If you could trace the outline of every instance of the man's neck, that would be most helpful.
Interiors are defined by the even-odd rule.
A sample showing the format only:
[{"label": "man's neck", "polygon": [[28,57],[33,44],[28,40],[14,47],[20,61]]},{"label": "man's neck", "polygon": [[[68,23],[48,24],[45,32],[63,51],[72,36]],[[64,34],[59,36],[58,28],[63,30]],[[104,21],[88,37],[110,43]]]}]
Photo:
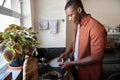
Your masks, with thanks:
[{"label": "man's neck", "polygon": [[87,15],[85,12],[83,12],[81,18],[81,23]]}]

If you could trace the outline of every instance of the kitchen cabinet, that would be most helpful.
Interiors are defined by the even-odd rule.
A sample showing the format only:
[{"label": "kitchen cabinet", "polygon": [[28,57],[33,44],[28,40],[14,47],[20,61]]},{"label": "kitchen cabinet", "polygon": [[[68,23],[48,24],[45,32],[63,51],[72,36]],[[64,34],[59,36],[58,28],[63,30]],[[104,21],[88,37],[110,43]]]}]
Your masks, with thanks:
[{"label": "kitchen cabinet", "polygon": [[120,50],[116,48],[112,49],[110,49],[105,51],[105,53],[103,63],[103,79],[101,80],[120,80],[120,76],[119,78],[120,74]]}]

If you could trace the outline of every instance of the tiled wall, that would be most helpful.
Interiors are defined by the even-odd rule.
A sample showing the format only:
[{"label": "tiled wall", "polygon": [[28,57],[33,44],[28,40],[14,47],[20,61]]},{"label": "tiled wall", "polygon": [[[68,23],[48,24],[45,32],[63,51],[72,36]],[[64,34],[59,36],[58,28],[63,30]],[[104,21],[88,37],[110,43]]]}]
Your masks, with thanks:
[{"label": "tiled wall", "polygon": [[65,51],[65,48],[63,47],[59,47],[61,48],[38,48],[37,51],[38,49],[38,54],[37,58],[40,59],[42,57],[47,59],[48,60],[52,59],[59,56],[59,55]]}]

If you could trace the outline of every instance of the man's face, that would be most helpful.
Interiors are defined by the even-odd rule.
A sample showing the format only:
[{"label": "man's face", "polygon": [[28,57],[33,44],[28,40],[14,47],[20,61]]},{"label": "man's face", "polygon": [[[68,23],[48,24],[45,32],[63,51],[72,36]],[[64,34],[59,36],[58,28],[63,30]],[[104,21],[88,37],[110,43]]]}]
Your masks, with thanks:
[{"label": "man's face", "polygon": [[78,24],[79,23],[81,19],[80,15],[77,10],[73,9],[73,7],[71,6],[69,7],[65,10],[66,14],[67,15],[69,20],[76,24]]}]

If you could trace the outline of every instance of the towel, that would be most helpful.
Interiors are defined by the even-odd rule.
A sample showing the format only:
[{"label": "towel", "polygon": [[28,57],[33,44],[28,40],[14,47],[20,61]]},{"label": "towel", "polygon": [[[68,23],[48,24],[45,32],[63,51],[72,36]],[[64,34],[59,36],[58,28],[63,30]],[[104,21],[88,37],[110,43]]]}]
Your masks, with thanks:
[{"label": "towel", "polygon": [[58,32],[57,30],[58,26],[57,22],[58,24],[58,21],[56,20],[49,20],[49,25],[50,33],[53,33],[54,34]]},{"label": "towel", "polygon": [[40,30],[44,30],[48,29],[48,20],[39,20],[39,28]]}]

